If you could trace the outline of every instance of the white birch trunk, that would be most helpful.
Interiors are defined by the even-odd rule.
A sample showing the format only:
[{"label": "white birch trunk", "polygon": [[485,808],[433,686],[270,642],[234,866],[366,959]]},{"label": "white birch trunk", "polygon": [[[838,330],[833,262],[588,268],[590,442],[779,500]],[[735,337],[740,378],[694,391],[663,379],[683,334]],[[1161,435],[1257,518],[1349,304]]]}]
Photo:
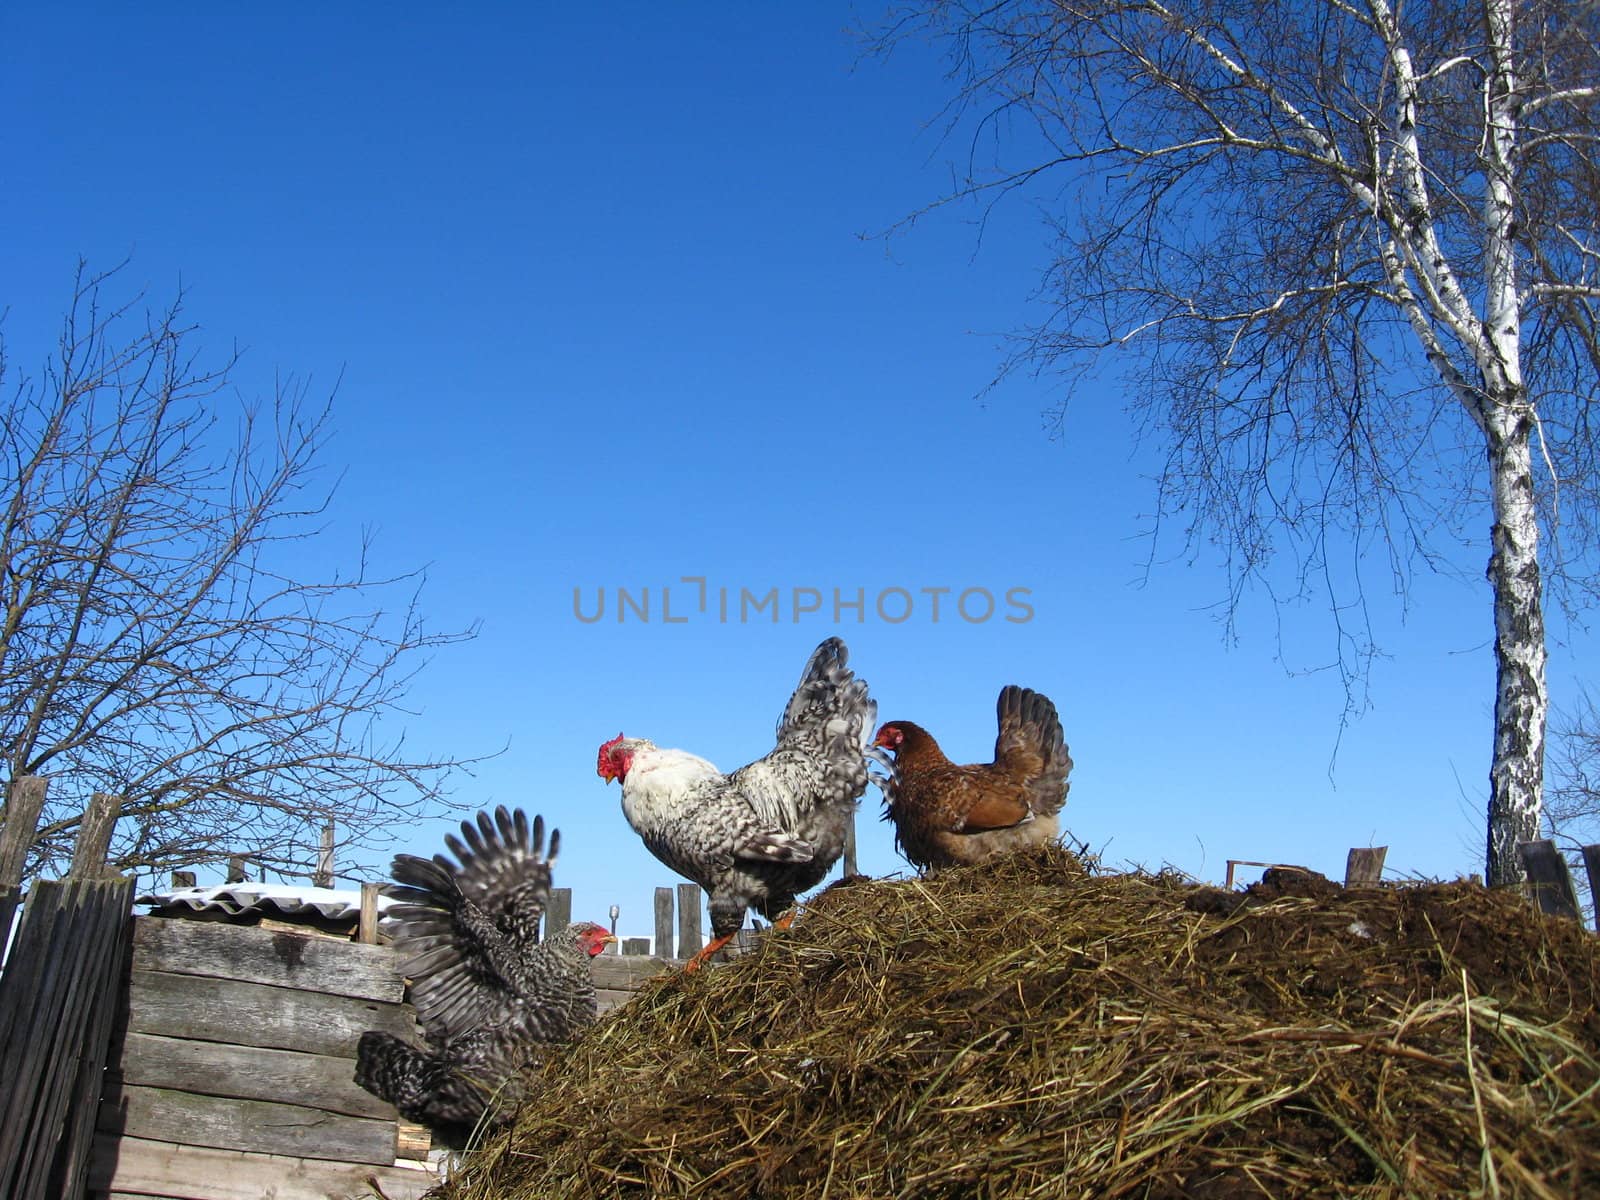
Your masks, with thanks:
[{"label": "white birch trunk", "polygon": [[1533,420],[1525,408],[1493,405],[1488,436],[1488,457],[1495,521],[1488,575],[1493,594],[1497,670],[1493,759],[1490,771],[1486,879],[1491,887],[1516,883],[1524,878],[1516,843],[1538,838],[1547,711],[1546,650],[1538,556],[1538,528],[1533,489],[1531,433]]},{"label": "white birch trunk", "polygon": [[1481,424],[1486,435],[1494,519],[1489,577],[1494,599],[1497,678],[1493,759],[1490,772],[1486,878],[1491,887],[1521,882],[1524,877],[1516,843],[1539,837],[1545,733],[1547,716],[1546,658],[1531,440],[1536,427],[1522,377],[1520,358],[1521,320],[1513,237],[1516,189],[1517,82],[1513,68],[1513,0],[1487,0],[1485,14],[1492,71],[1484,82],[1486,126],[1483,149],[1486,184],[1483,204],[1485,311],[1478,357],[1487,395]]}]

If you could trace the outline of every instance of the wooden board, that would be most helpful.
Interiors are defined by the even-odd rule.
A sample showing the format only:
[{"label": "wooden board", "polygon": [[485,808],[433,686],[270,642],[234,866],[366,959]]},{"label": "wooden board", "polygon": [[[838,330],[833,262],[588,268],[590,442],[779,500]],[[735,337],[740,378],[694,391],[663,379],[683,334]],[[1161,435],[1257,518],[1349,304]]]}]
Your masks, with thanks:
[{"label": "wooden board", "polygon": [[398,956],[389,947],[356,943],[308,933],[248,927],[170,917],[142,917],[135,921],[133,969],[223,978],[394,1003],[402,1001],[403,983]]},{"label": "wooden board", "polygon": [[1350,848],[1347,857],[1347,866],[1344,884],[1346,888],[1381,886],[1382,872],[1386,857],[1387,847]]},{"label": "wooden board", "polygon": [[350,1058],[258,1047],[229,1045],[136,1033],[126,1035],[119,1074],[124,1085],[170,1089],[215,1096],[306,1105],[336,1113],[393,1121],[397,1119],[395,1108],[359,1087],[353,1080],[354,1064]]},{"label": "wooden board", "polygon": [[1580,911],[1567,864],[1552,840],[1543,839],[1534,841],[1518,843],[1517,848],[1527,875],[1527,887],[1534,901],[1545,915],[1580,920]]},{"label": "wooden board", "polygon": [[135,969],[132,974],[127,1031],[131,1032],[288,1050],[354,1059],[359,1035],[372,1028],[410,1039],[414,1022],[410,1009],[399,1005],[240,981]]},{"label": "wooden board", "polygon": [[101,1132],[188,1145],[352,1163],[392,1165],[396,1157],[396,1130],[395,1123],[329,1113],[294,1105],[198,1095],[174,1090],[127,1086],[109,1091],[101,1107],[99,1126]]},{"label": "wooden board", "polygon": [[91,1188],[123,1197],[171,1197],[181,1200],[339,1200],[349,1197],[370,1197],[373,1193],[366,1180],[374,1180],[390,1200],[417,1200],[440,1181],[431,1172],[389,1166],[339,1164],[284,1155],[256,1154],[176,1145],[148,1139],[126,1138],[119,1143],[104,1136],[97,1145]]},{"label": "wooden board", "polygon": [[644,956],[599,955],[591,960],[592,976],[598,989],[629,990],[636,989],[646,980],[658,974],[674,969],[674,965],[659,958]]}]

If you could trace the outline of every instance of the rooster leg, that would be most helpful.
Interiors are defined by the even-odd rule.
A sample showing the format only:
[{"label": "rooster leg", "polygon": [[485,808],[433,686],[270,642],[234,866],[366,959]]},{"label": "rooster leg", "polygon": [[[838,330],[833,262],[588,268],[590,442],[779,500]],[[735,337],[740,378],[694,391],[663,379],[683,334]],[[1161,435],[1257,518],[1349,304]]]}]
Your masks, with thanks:
[{"label": "rooster leg", "polygon": [[734,934],[729,934],[715,937],[700,951],[693,956],[684,966],[684,973],[689,974],[695,972],[714,955],[733,939]]},{"label": "rooster leg", "polygon": [[797,909],[791,908],[781,914],[777,919],[773,921],[771,927],[773,930],[784,931],[789,929],[792,925],[797,913]]}]

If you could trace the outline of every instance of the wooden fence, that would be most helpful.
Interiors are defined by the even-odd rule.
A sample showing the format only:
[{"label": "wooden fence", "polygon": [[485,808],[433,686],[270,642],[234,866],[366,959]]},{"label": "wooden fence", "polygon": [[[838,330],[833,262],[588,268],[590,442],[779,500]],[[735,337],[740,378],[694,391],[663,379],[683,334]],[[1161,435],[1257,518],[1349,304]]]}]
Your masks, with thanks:
[{"label": "wooden fence", "polygon": [[115,1013],[133,893],[132,881],[117,879],[37,883],[32,890],[18,935],[0,979],[0,1086],[6,1093],[0,1112],[0,1195],[13,1200],[41,1200],[82,1195],[85,1185],[105,1056]]},{"label": "wooden fence", "polygon": [[413,1039],[415,1017],[402,1000],[403,985],[392,950],[304,931],[152,916],[134,919],[125,1031],[112,1050],[91,1177],[93,1188],[115,1195],[217,1200],[267,1196],[290,1200],[369,1194],[372,1182],[391,1200],[413,1200],[439,1181],[429,1172],[396,1165],[400,1149],[395,1111],[353,1083],[355,1048],[361,1033],[372,1028]]}]

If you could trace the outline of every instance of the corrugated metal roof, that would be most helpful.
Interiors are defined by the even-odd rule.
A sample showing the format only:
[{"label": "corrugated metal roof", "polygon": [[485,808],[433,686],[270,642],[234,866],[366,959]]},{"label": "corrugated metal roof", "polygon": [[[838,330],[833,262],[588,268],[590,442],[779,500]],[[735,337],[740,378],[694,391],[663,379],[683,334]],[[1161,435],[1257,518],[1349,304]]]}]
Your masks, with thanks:
[{"label": "corrugated metal roof", "polygon": [[[237,883],[218,886],[185,888],[140,894],[135,903],[168,910],[182,908],[197,912],[212,911],[234,916],[246,913],[308,915],[312,912],[333,921],[358,920],[360,910],[360,892],[353,890],[255,883]],[[380,914],[394,902],[380,893],[378,903]]]}]

